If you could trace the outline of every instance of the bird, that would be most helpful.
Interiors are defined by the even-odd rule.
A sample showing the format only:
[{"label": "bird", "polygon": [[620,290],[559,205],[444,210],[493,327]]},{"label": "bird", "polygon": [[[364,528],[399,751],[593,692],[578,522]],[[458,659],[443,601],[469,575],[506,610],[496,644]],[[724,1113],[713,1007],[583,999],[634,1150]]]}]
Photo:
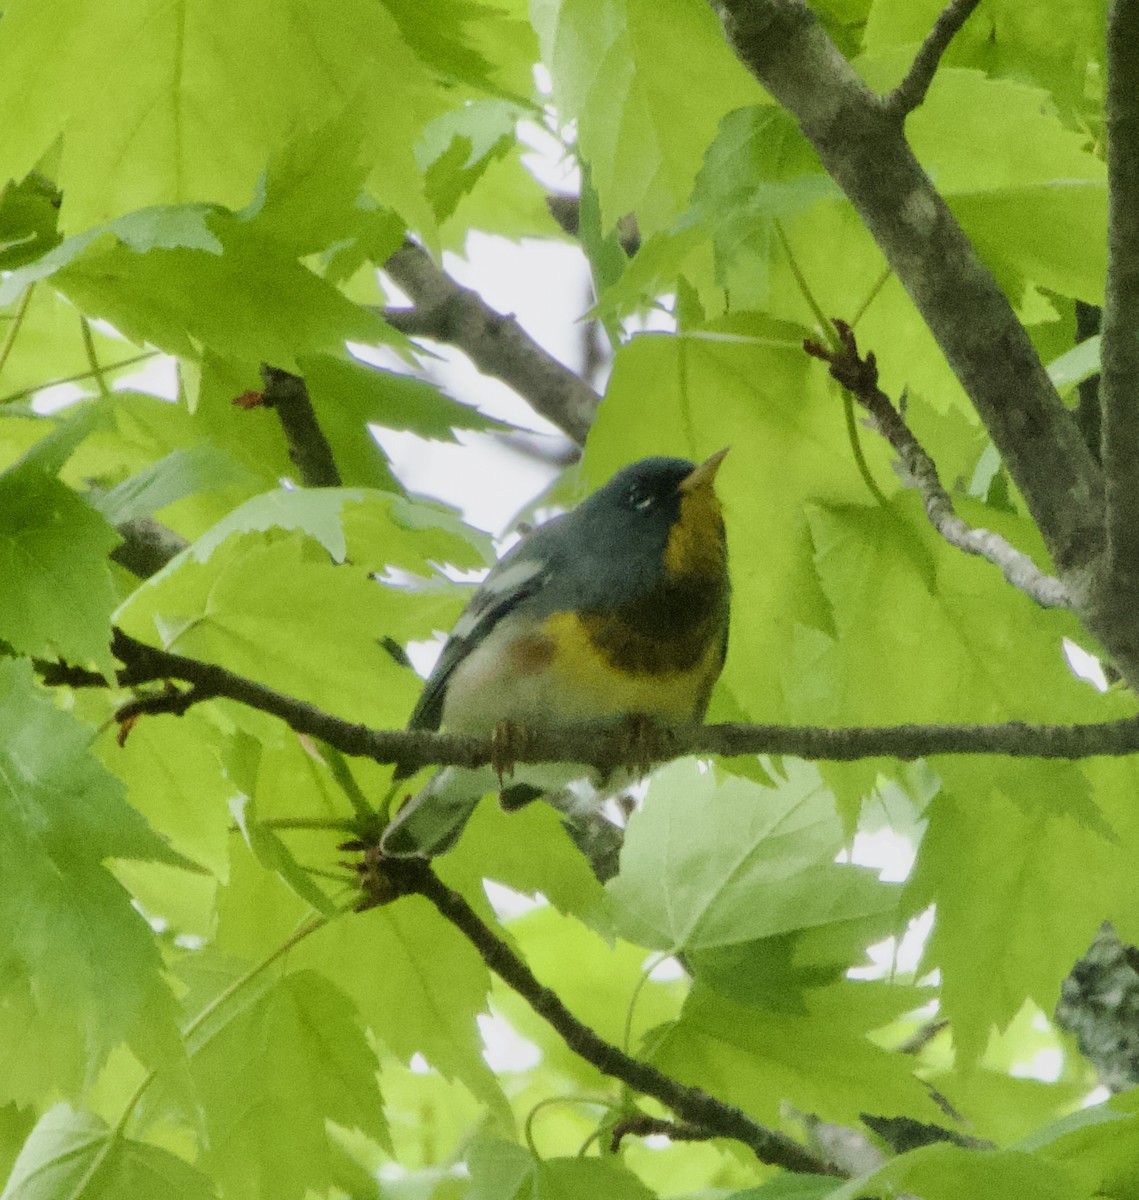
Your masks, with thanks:
[{"label": "bird", "polygon": [[[666,729],[702,720],[727,652],[730,606],[727,544],[721,506],[713,485],[727,448],[697,464],[684,458],[653,456],[629,464],[573,509],[530,531],[496,564],[460,614],[409,719],[408,728],[497,736],[504,730],[595,728],[646,719]],[[444,767],[393,816],[380,841],[384,855],[433,857],[452,848],[480,798],[498,785],[504,807],[514,807],[567,782],[565,763],[546,768],[527,766],[524,781],[504,790],[496,769]],[[397,764],[396,781],[412,773]]]}]

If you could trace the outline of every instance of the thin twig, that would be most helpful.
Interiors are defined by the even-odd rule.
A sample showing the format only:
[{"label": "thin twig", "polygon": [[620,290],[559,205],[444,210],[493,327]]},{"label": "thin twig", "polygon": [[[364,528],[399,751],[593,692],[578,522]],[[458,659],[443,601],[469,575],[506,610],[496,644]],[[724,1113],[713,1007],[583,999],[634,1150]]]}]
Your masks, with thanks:
[{"label": "thin twig", "polygon": [[860,356],[853,331],[845,321],[833,320],[842,345],[840,352],[807,339],[803,349],[829,365],[831,375],[857,399],[899,456],[909,481],[919,490],[930,523],[946,541],[969,554],[978,556],[998,567],[1008,582],[1043,607],[1069,607],[1068,593],[1059,579],[1041,572],[1029,556],[1013,547],[1004,537],[989,530],[970,526],[956,514],[951,497],[941,485],[934,462],[917,440],[885,393],[879,388],[875,353]]},{"label": "thin twig", "polygon": [[276,412],[286,436],[290,457],[299,472],[301,481],[307,487],[340,487],[342,482],[331,448],[317,420],[304,379],[282,369],[263,364],[261,370],[264,386],[260,401],[261,405]]},{"label": "thin twig", "polygon": [[914,59],[904,79],[884,100],[885,108],[893,115],[903,119],[923,102],[941,59],[951,41],[977,6],[980,0],[951,0],[938,17]]},{"label": "thin twig", "polygon": [[[872,727],[836,727],[727,724],[687,727],[662,733],[654,762],[686,755],[789,755],[807,760],[850,761],[871,757],[890,757],[908,761],[939,754],[997,755],[1059,759],[1124,756],[1139,752],[1139,717],[1080,724],[1032,724],[1014,721],[984,724],[912,724]],[[317,737],[344,753],[385,764],[404,763],[415,769],[432,764],[472,768],[491,764],[500,753],[493,738],[418,730],[375,730],[336,718],[313,706],[221,668],[148,646],[116,630],[111,649],[125,665],[118,675],[118,686],[133,687],[148,682],[176,680],[193,685],[193,702],[211,698],[227,698],[279,717],[297,732]],[[607,770],[627,764],[628,748],[620,728],[583,728],[568,730],[521,730],[511,752],[516,763],[575,762]],[[99,673],[57,664],[37,664],[45,684],[78,687],[106,687],[106,681]]]},{"label": "thin twig", "polygon": [[459,347],[485,373],[508,384],[541,415],[563,430],[575,443],[583,444],[601,399],[593,389],[534,341],[514,318],[497,313],[475,292],[461,286],[436,265],[424,249],[409,240],[384,263],[384,270],[414,300],[414,309],[386,308],[382,314],[389,324],[411,336],[427,337]]},{"label": "thin twig", "polygon": [[655,1135],[663,1135],[675,1142],[707,1141],[724,1135],[718,1132],[701,1126],[655,1117],[641,1113],[636,1113],[621,1120],[612,1127],[610,1138],[610,1153],[618,1153],[623,1137],[630,1136],[645,1137]]},{"label": "thin twig", "polygon": [[835,1175],[834,1167],[787,1136],[754,1121],[743,1112],[695,1087],[686,1086],[652,1066],[633,1058],[605,1040],[574,1016],[556,993],[539,982],[525,962],[479,916],[460,894],[445,886],[423,860],[390,860],[374,855],[362,866],[365,888],[374,887],[381,902],[405,893],[422,895],[471,942],[489,968],[524,999],[536,1013],[556,1030],[570,1050],[604,1073],[673,1109],[685,1123],[746,1144],[761,1161],[800,1173]]}]

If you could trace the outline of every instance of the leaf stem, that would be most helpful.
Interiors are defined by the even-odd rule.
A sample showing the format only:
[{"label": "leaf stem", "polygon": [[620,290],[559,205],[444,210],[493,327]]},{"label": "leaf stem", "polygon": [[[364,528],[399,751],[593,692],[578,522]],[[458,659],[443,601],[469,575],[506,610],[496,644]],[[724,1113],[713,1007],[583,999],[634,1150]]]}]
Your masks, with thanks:
[{"label": "leaf stem", "polygon": [[104,398],[110,396],[110,390],[105,376],[104,369],[99,362],[90,324],[86,316],[80,315],[81,334],[87,359],[97,386],[99,395]]},{"label": "leaf stem", "polygon": [[533,1124],[538,1113],[543,1109],[562,1104],[588,1104],[610,1110],[617,1107],[614,1102],[606,1098],[582,1094],[571,1094],[549,1097],[534,1103],[525,1119],[523,1132],[525,1142],[533,1157],[540,1161],[543,1156],[538,1152],[533,1135]]},{"label": "leaf stem", "polygon": [[[327,924],[328,918],[317,916],[309,920],[264,958],[235,980],[201,1009],[183,1031],[183,1039],[186,1043],[213,1014],[254,979],[301,941]],[[96,1157],[84,1181],[88,1182],[108,1153],[112,1144],[122,1136],[130,1119],[146,1091],[159,1074],[156,1069],[150,1071],[142,1081],[124,1108],[105,1147]]]},{"label": "leaf stem", "polygon": [[20,300],[18,307],[3,343],[0,347],[0,373],[2,373],[14,346],[16,339],[28,310],[35,286],[33,282],[25,290]]},{"label": "leaf stem", "polygon": [[[95,372],[88,370],[66,377],[45,381],[9,394],[0,398],[0,406],[24,399],[48,388],[91,378]],[[101,371],[105,374],[160,356],[161,351],[149,351],[103,367]]]}]

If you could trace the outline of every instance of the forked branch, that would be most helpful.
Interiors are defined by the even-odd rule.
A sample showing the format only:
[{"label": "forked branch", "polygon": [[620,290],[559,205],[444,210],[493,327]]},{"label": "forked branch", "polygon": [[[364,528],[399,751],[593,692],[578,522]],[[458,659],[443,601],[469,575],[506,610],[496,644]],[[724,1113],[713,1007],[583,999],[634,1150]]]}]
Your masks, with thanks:
[{"label": "forked branch", "polygon": [[930,523],[946,541],[969,554],[979,556],[999,567],[1007,581],[1043,607],[1069,607],[1066,591],[1060,580],[1041,571],[1030,558],[997,533],[968,525],[956,512],[951,498],[941,484],[934,461],[909,429],[897,408],[878,386],[878,374],[874,352],[861,356],[852,329],[845,321],[833,320],[842,346],[838,351],[808,339],[803,343],[806,352],[828,364],[832,376],[850,392],[870,416],[879,433],[888,440],[900,458],[906,478],[919,490]]}]

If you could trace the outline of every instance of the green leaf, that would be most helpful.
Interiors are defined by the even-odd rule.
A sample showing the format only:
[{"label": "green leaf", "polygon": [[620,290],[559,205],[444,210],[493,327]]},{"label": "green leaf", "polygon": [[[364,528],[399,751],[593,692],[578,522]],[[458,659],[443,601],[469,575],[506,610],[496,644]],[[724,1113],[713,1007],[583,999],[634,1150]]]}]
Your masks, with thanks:
[{"label": "green leaf", "polygon": [[561,122],[576,120],[580,151],[591,167],[593,181],[601,200],[602,222],[606,231],[628,212],[634,212],[645,236],[665,227],[685,207],[706,149],[723,115],[758,98],[758,87],[728,48],[714,14],[697,0],[669,0],[664,4],[641,0],[531,0],[531,16],[539,36],[543,62],[550,68]]},{"label": "green leaf", "polygon": [[[738,1003],[697,981],[679,1019],[660,1033],[652,1059],[667,1074],[701,1087],[768,1124],[778,1122],[785,1103],[836,1122],[856,1123],[861,1112],[906,1112],[933,1121],[941,1114],[913,1073],[913,1061],[878,1048],[864,1034],[889,1019],[880,1002],[892,998],[883,985],[844,983],[810,993],[804,1013],[782,1013]],[[898,1007],[913,1006],[913,991],[899,988]],[[864,1012],[864,995],[869,997],[873,1013]]]},{"label": "green leaf", "polygon": [[0,1200],[137,1200],[144,1196],[160,1196],[175,1200],[214,1200],[217,1194],[211,1181],[188,1163],[160,1146],[125,1137],[119,1130],[111,1130],[100,1117],[58,1103],[41,1118],[22,1149]]},{"label": "green leaf", "polygon": [[433,385],[422,380],[355,361],[325,356],[302,357],[300,364],[321,426],[329,439],[346,484],[382,486],[382,475],[377,479],[377,467],[384,456],[367,425],[373,423],[391,429],[406,430],[428,439],[456,442],[454,430],[503,430],[511,427],[481,414],[477,409],[450,398]]},{"label": "green leaf", "polygon": [[1139,1118],[1136,1113],[1136,1098],[1133,1092],[1114,1097],[1105,1103],[1081,1109],[1045,1126],[1020,1142],[1014,1149],[1034,1152],[1038,1156],[1056,1164],[1079,1180],[1089,1193],[1098,1196],[1124,1197],[1133,1195],[1139,1184]]},{"label": "green leaf", "polygon": [[484,878],[494,880],[524,894],[543,894],[560,912],[577,914],[589,922],[599,920],[603,891],[584,854],[574,844],[554,808],[537,802],[510,814],[493,802],[480,803],[464,830],[460,844],[439,861],[438,870],[445,882],[469,895],[478,891]]},{"label": "green leaf", "polygon": [[572,1200],[586,1196],[604,1196],[608,1200],[650,1200],[655,1195],[615,1157],[589,1158],[584,1157],[535,1159],[522,1148],[499,1142],[476,1142],[467,1154],[471,1171],[473,1200],[559,1200]]},{"label": "green leaf", "polygon": [[295,959],[321,968],[354,999],[363,1020],[394,1055],[407,1062],[418,1052],[447,1079],[458,1079],[500,1112],[506,1106],[498,1083],[482,1057],[482,1044],[475,1018],[484,1011],[491,978],[476,950],[425,901],[418,897],[406,897],[391,905],[339,918],[294,951]]},{"label": "green leaf", "polygon": [[209,1136],[207,1159],[230,1197],[258,1199],[269,1194],[284,1200],[300,1200],[307,1188],[320,1189],[332,1180],[332,1148],[326,1124],[329,1120],[385,1141],[386,1129],[376,1077],[377,1064],[347,996],[319,972],[293,971],[243,1005],[241,993],[226,1002],[222,1021],[212,1022],[190,1039],[191,1070],[202,1104]]},{"label": "green leaf", "polygon": [[235,819],[247,843],[262,866],[275,872],[297,895],[325,917],[332,918],[338,915],[339,907],[303,868],[283,839],[271,828],[261,823],[256,816],[254,803],[249,797],[239,796],[231,802]]},{"label": "green leaf", "polygon": [[510,10],[526,6],[494,0],[487,4],[479,0],[383,0],[399,24],[401,33],[420,57],[445,77],[493,93],[505,88],[525,94],[530,92],[532,67],[537,58],[537,47],[532,31],[524,20],[519,20]]},{"label": "green leaf", "polygon": [[19,183],[8,182],[0,196],[0,270],[13,270],[51,250],[61,239],[57,231],[59,200],[58,193],[43,176],[31,173]]},{"label": "green leaf", "polygon": [[[788,664],[789,692],[798,702],[795,717],[825,722],[870,722],[1105,719],[1118,702],[1101,696],[1073,675],[1062,653],[1062,638],[1080,635],[1067,613],[1047,612],[1008,586],[996,568],[947,544],[931,528],[915,493],[899,495],[889,506],[811,506],[807,512],[819,582],[831,605],[834,632],[802,627],[794,630]],[[956,501],[960,515],[972,524],[995,530],[1048,566],[1030,521],[963,498]]]},{"label": "green leaf", "polygon": [[331,115],[352,109],[358,136],[370,162],[385,164],[370,180],[377,199],[399,210],[412,224],[430,229],[431,217],[411,150],[422,127],[443,105],[430,77],[383,5],[348,0],[331,24],[319,5],[283,9],[267,0],[209,1],[189,18],[157,0],[127,6],[67,0],[50,13],[33,1],[10,5],[0,44],[0,105],[21,104],[28,118],[0,134],[0,174],[21,178],[62,134],[64,146],[56,181],[66,198],[65,220],[77,230],[147,205],[204,201],[238,208],[247,201],[268,158],[292,139],[297,128],[319,128]]},{"label": "green leaf", "polygon": [[392,565],[422,574],[430,571],[432,563],[445,562],[466,568],[486,565],[491,553],[489,538],[463,522],[443,506],[363,489],[275,489],[253,498],[233,510],[164,569],[163,575],[175,572],[191,558],[204,563],[233,534],[277,529],[302,531],[320,543],[338,564],[347,558],[380,572]]},{"label": "green leaf", "polygon": [[724,1200],[822,1200],[833,1195],[840,1185],[835,1181],[822,1177],[783,1174],[756,1188],[730,1194]]},{"label": "green leaf", "polygon": [[132,476],[93,501],[93,505],[110,522],[117,524],[143,516],[149,516],[184,497],[232,485],[250,485],[255,478],[224,452],[214,446],[200,445],[191,448],[175,450]]},{"label": "green leaf", "polygon": [[[505,930],[541,984],[551,987],[576,1016],[613,1045],[628,1045],[633,1053],[658,1026],[677,1017],[686,986],[673,975],[662,979],[643,978],[660,959],[636,946],[588,928],[574,918],[564,917],[547,905],[510,920]],[[494,1007],[505,1014],[514,1028],[542,1048],[544,1065],[559,1077],[575,1081],[580,1088],[594,1089],[607,1086],[606,1077],[568,1048],[521,998],[504,986],[495,986]]]},{"label": "green leaf", "polygon": [[27,664],[0,660],[0,855],[8,865],[0,895],[0,959],[4,964],[2,993],[7,1015],[0,1030],[0,1056],[5,1061],[4,1098],[31,1099],[53,1084],[66,1091],[76,1088],[87,1073],[95,1073],[113,1045],[126,1040],[138,1058],[150,1066],[179,1060],[176,1005],[161,975],[162,963],[144,920],[132,906],[128,895],[102,864],[109,857],[133,858],[180,865],[185,862],[154,835],[141,816],[123,802],[121,786],[99,766],[88,750],[90,731],[59,710],[36,689]]},{"label": "green leaf", "polygon": [[[1062,980],[1105,918],[1131,917],[1139,903],[1139,886],[1127,868],[1136,820],[1115,798],[1115,788],[1131,786],[1132,768],[1121,763],[1064,768],[1044,761],[936,761],[946,783],[925,812],[929,822],[905,899],[915,908],[937,901],[937,914],[922,964],[942,967],[942,1010],[952,1023],[955,1047],[963,1063],[973,1062],[984,1049],[992,1027],[1004,1028],[1030,996],[1045,1013],[1054,1010]],[[1079,801],[1072,816],[1071,786],[1086,785],[1089,776],[1103,816],[1097,827],[1079,821]],[[1042,940],[1035,931],[1042,911],[1051,912],[1048,937]],[[1074,876],[1083,880],[1080,889],[1071,888]]]},{"label": "green leaf", "polygon": [[181,244],[168,248],[157,242],[143,252],[123,242],[104,237],[52,276],[52,284],[88,315],[102,317],[132,341],[155,345],[172,354],[196,360],[204,347],[220,355],[255,363],[266,362],[295,371],[297,355],[305,352],[340,351],[345,341],[403,341],[397,334],[393,339],[379,316],[351,303],[336,289],[296,261],[295,255],[258,231],[255,221],[246,223],[228,213],[215,210],[206,220],[211,234],[221,246],[221,252]]},{"label": "green leaf", "polygon": [[[788,761],[787,778],[770,790],[739,778],[722,779],[688,759],[655,774],[644,807],[631,818],[621,858],[621,873],[606,885],[610,914],[619,935],[654,948],[688,955],[697,975],[745,999],[759,981],[776,996],[788,990],[771,979],[778,965],[770,946],[763,948],[764,971],[747,971],[740,955],[754,956],[761,940],[803,935],[803,959],[819,970],[821,946],[830,942],[830,973],[836,976],[859,959],[866,945],[892,930],[898,890],[880,883],[872,871],[833,862],[844,838],[834,800],[813,766]],[[793,944],[781,948],[777,957],[797,957]]]},{"label": "green leaf", "polygon": [[855,1180],[830,1194],[831,1200],[870,1200],[876,1196],[888,1200],[902,1192],[920,1194],[924,1200],[975,1200],[980,1196],[1029,1196],[1036,1200],[1089,1200],[1088,1192],[1077,1185],[1070,1173],[1038,1157],[1023,1152],[1007,1150],[980,1151],[942,1143],[911,1152],[892,1160],[879,1170]]},{"label": "green leaf", "polygon": [[474,101],[461,109],[444,114],[428,126],[417,148],[417,157],[426,174],[428,192],[438,220],[442,222],[452,216],[462,197],[470,193],[493,162],[503,159],[513,147],[516,124],[524,114],[517,105],[499,100]]},{"label": "green leaf", "polygon": [[0,637],[20,653],[95,664],[106,673],[112,672],[115,664],[109,650],[110,616],[115,600],[105,556],[121,539],[99,514],[76,497],[72,491],[29,461],[0,475],[0,576],[5,582],[0,591]]}]

